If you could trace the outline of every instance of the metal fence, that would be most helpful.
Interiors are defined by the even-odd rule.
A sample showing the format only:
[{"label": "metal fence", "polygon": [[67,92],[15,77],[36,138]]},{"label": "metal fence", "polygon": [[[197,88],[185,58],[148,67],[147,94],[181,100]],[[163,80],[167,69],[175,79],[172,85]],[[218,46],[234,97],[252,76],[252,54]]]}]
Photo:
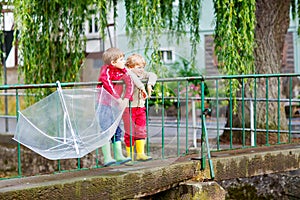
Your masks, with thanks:
[{"label": "metal fence", "polygon": [[[147,114],[147,152],[155,159],[164,159],[180,157],[193,152],[192,150],[199,149],[203,169],[205,165],[206,156],[210,159],[210,151],[218,151],[232,149],[276,145],[297,142],[300,135],[300,106],[297,94],[297,78],[300,74],[261,74],[259,75],[215,76],[191,77],[160,79],[156,83],[154,95],[146,102]],[[102,167],[102,157],[101,152],[97,150],[82,158],[69,160],[50,161],[45,159],[17,143],[13,143],[16,151],[6,158],[1,170],[2,178],[19,177],[40,174]],[[56,82],[47,84],[15,85],[1,85],[0,89],[6,96],[14,96],[16,111],[20,110],[20,98],[28,89],[39,88],[57,88]],[[18,117],[17,112],[9,115],[1,112],[0,117],[3,135],[12,135],[15,129],[7,125],[14,126],[16,124],[7,122],[11,120],[17,121]],[[61,83],[61,87],[96,87],[97,82]],[[6,173],[7,168],[14,172]],[[31,105],[25,105],[23,109]]]}]

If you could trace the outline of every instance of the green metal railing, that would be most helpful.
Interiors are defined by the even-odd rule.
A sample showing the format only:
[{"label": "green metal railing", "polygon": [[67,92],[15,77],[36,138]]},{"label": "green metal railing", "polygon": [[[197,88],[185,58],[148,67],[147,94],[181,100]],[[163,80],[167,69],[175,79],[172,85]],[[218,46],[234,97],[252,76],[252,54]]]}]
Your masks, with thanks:
[{"label": "green metal railing", "polygon": [[[219,151],[231,149],[254,147],[261,145],[267,146],[290,143],[294,142],[294,137],[300,137],[299,130],[293,130],[295,119],[293,118],[292,107],[300,105],[299,98],[292,98],[292,78],[300,76],[300,74],[258,74],[256,75],[216,76],[188,77],[161,79],[158,80],[156,86],[156,95],[151,97],[146,103],[147,111],[147,129],[148,135],[146,152],[156,159],[167,159],[171,157],[179,157],[191,153],[191,148],[195,148],[199,149],[201,160],[201,168],[206,169],[205,161],[209,161],[212,179],[214,176],[213,168],[211,160],[210,151]],[[56,82],[47,84],[35,84],[25,85],[21,84],[0,86],[0,91],[8,90],[15,91],[16,105],[16,110],[19,111],[19,92],[27,89],[38,88],[57,88]],[[76,160],[77,166],[74,170],[78,170],[101,167],[98,149],[94,153],[95,160],[91,166],[83,166],[81,158]],[[27,175],[22,167],[22,154],[24,151],[20,144],[17,144],[18,151],[16,157],[18,161],[16,166],[18,177]],[[86,82],[82,83],[61,83],[61,87],[94,87],[99,83],[95,82]],[[289,93],[288,98],[282,96],[282,83],[281,79],[287,79]],[[234,126],[237,114],[233,112],[235,105],[235,101],[241,106],[238,114],[241,124],[238,126]],[[70,171],[64,167],[66,161],[60,161],[54,162],[57,166],[55,172]],[[286,117],[287,121],[287,129],[281,129],[285,125],[281,119],[283,112],[283,104],[287,104],[286,108],[288,112]],[[233,80],[238,80],[240,84],[238,95],[233,93]],[[257,121],[261,119],[261,113],[259,109],[264,109],[266,112],[263,118],[264,127]],[[201,87],[197,90],[193,90],[190,86],[196,82],[200,83]],[[210,115],[206,116],[203,114],[207,108],[207,104],[212,111]],[[210,91],[210,96],[205,96],[205,83]],[[281,136],[289,136],[287,141],[281,141]],[[276,142],[270,140],[270,136],[274,137],[276,133]],[[264,138],[263,142],[258,142],[258,134],[260,139]],[[276,121],[271,117],[277,115]],[[270,96],[271,93],[277,93],[277,95]],[[229,136],[224,139],[225,132]],[[276,87],[270,84],[277,83]],[[237,137],[240,141],[235,141]],[[229,87],[225,88],[226,83]],[[197,147],[200,142],[200,148]],[[151,109],[155,111],[151,113]],[[228,93],[226,89],[229,88]]]}]

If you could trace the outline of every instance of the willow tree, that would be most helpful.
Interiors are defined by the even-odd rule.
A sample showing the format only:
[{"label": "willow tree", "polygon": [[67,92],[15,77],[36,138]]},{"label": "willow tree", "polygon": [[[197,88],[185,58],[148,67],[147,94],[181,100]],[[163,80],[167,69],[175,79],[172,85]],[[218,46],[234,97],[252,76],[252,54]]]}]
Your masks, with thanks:
[{"label": "willow tree", "polygon": [[167,33],[170,38],[175,38],[179,42],[181,37],[189,34],[191,43],[192,65],[195,69],[194,63],[197,50],[197,45],[200,41],[200,20],[201,0],[197,1],[187,0],[178,0],[178,7],[174,7],[175,0],[166,0],[162,1],[152,0],[125,0],[126,18],[126,34],[130,37],[131,41],[130,45],[138,40],[143,36],[145,39],[145,55],[147,55],[147,51],[151,48],[153,52],[150,59],[150,66],[154,72],[160,75],[160,77],[164,77],[168,75],[166,70],[162,65],[159,54],[160,40],[162,33],[166,34]]},{"label": "willow tree", "polygon": [[[260,74],[277,74],[281,72],[283,47],[284,47],[285,36],[289,27],[290,17],[289,15],[290,11],[290,2],[285,0],[269,0],[271,1],[256,0],[256,14],[257,24],[255,30],[255,43],[256,45],[254,53],[255,57],[255,73]],[[286,130],[288,129],[284,106],[283,102],[280,107],[280,116],[278,116],[278,104],[273,102],[269,102],[267,107],[264,103],[257,104],[257,117],[256,119],[258,128],[266,128],[266,120],[270,121],[267,128],[275,130],[279,127]],[[269,91],[267,96],[271,99],[275,99],[279,97],[285,98],[281,90],[279,94],[277,85],[281,83],[277,78],[273,78],[266,81],[266,79],[259,79],[257,83],[258,87],[257,92],[257,98],[266,98],[266,83]],[[277,139],[277,135],[273,133],[270,136],[270,143],[287,142],[287,135],[281,134],[280,140]],[[261,143],[266,144],[264,136],[260,137]],[[266,115],[268,109],[270,114]],[[272,13],[272,15],[267,15],[268,13]],[[267,115],[268,119],[265,119]]]},{"label": "willow tree", "polygon": [[[215,50],[220,66],[220,70],[228,75],[247,74],[261,74],[280,73],[282,53],[285,35],[289,26],[289,20],[290,6],[292,9],[294,16],[297,12],[295,1],[273,0],[268,1],[262,0],[213,0],[215,11],[216,22],[215,33]],[[146,35],[149,41],[156,41],[162,29],[174,30],[174,33],[185,33],[189,31],[193,48],[199,40],[198,33],[200,29],[199,25],[201,1],[181,0],[178,1],[178,10],[171,9],[174,1],[134,1],[126,1],[127,25],[127,30],[134,35]],[[233,80],[226,86],[232,88],[233,97],[241,96],[253,98],[253,87],[256,86],[257,98],[266,98],[265,88],[268,83],[268,99],[274,99],[284,96],[277,90],[278,79],[260,79],[255,83],[248,81]],[[277,130],[280,125],[280,129],[287,129],[286,117],[284,113],[284,104],[280,105],[280,112],[277,112],[277,103],[269,102],[267,107],[265,103],[257,103],[256,112],[256,129],[263,129],[267,128]],[[249,104],[245,103],[245,113],[244,118],[245,122],[242,122],[242,107],[238,102],[232,124],[235,127],[241,127],[245,123],[245,127],[250,127],[250,108]],[[270,143],[274,143],[278,142],[277,135],[270,134]],[[265,134],[259,134],[260,143],[265,143]],[[247,93],[243,93],[240,89],[243,84]],[[283,134],[280,141],[285,142],[287,138]],[[239,134],[234,134],[239,140]],[[278,113],[281,114],[278,121]],[[300,1],[296,2],[300,5]],[[267,108],[269,112],[267,115]]]},{"label": "willow tree", "polygon": [[[62,82],[70,82],[77,81],[79,77],[78,72],[82,62],[84,61],[85,43],[84,30],[83,28],[84,22],[90,18],[92,14],[101,13],[102,17],[98,19],[101,26],[106,28],[107,22],[106,17],[108,3],[104,0],[100,1],[86,0],[71,1],[69,0],[51,1],[29,0],[13,0],[12,3],[14,7],[15,29],[20,34],[15,34],[15,41],[18,41],[18,48],[20,52],[19,77],[23,77],[25,85],[26,84],[52,83],[59,79]],[[38,90],[36,91],[30,91],[36,93],[38,97],[47,94],[52,91],[44,90]],[[100,32],[103,36],[105,28],[102,28]]]},{"label": "willow tree", "polygon": [[[83,58],[83,53],[85,45],[81,25],[93,13],[100,13],[99,24],[101,36],[104,37],[107,21],[106,17],[109,7],[113,6],[115,19],[117,15],[117,5],[121,2],[116,0],[84,0],[72,1],[68,0],[54,1],[26,0],[13,0],[17,28],[20,32],[18,39],[23,60],[20,70],[24,75],[25,83],[35,83],[54,82],[58,79],[64,81],[74,81]],[[290,3],[295,8],[295,1],[277,0],[213,0],[216,20],[215,37],[215,49],[221,68],[225,74],[279,73],[281,64],[281,54],[285,37],[289,24]],[[141,36],[145,37],[146,43],[146,48],[151,47],[156,50],[151,59],[156,64],[152,65],[155,71],[159,71],[159,57],[158,52],[160,35],[166,31],[178,38],[188,33],[192,44],[192,56],[196,55],[196,47],[199,41],[201,6],[202,1],[184,0],[176,0],[178,6],[174,7],[175,0],[124,0],[126,13],[126,33],[135,41]],[[262,103],[257,111],[258,123],[256,128],[266,128],[266,107]],[[273,114],[269,117],[270,128],[278,127],[277,112],[268,112]],[[270,94],[269,98],[276,98],[276,80],[270,80],[269,86]],[[241,82],[233,81],[231,86],[235,96],[239,96]],[[257,88],[264,88],[265,81],[257,81]],[[241,117],[237,114],[234,124],[241,125]],[[269,110],[277,109],[275,105],[270,104]],[[284,114],[280,125],[284,127]],[[246,124],[250,124],[250,119],[246,118]],[[258,93],[258,97],[264,97],[262,93]],[[253,94],[244,94],[247,98]],[[238,114],[241,108],[237,107]],[[297,9],[292,9],[295,14]]]},{"label": "willow tree", "polygon": [[[26,0],[11,0],[14,7],[15,27],[19,32],[18,41],[21,60],[19,67],[20,77],[24,77],[24,83],[48,83],[58,80],[65,82],[75,81],[79,77],[77,73],[84,58],[85,42],[83,24],[93,14],[100,13],[98,20],[100,31],[100,36],[104,39],[107,25],[107,14],[112,6],[114,9],[114,17],[116,20],[118,0],[84,0],[72,1],[68,0],[54,1]],[[160,63],[158,52],[159,44],[159,37],[163,30],[166,29],[178,36],[190,32],[193,52],[196,53],[196,45],[199,41],[200,1],[179,1],[179,10],[173,10],[173,0],[159,1],[153,1],[143,0],[139,1],[131,0],[125,0],[126,18],[127,25],[126,28],[127,34],[134,40],[138,39],[137,35],[146,35],[146,49],[154,48],[155,52],[152,56],[151,60],[156,64]],[[47,91],[42,91],[37,94],[47,94]],[[162,68],[155,66],[154,71]]]},{"label": "willow tree", "polygon": [[[280,73],[283,47],[285,38],[289,25],[289,17],[291,2],[280,0],[268,0],[270,1],[259,0],[243,1],[235,0],[227,1],[218,0],[214,1],[217,24],[215,32],[216,50],[221,67],[226,74],[276,74]],[[283,103],[280,107],[280,118],[278,115],[278,104],[273,102],[265,103],[258,102],[256,105],[256,128],[263,129],[267,128],[277,130],[280,125],[280,129],[287,129],[286,117]],[[277,85],[280,83],[277,78],[272,78],[268,79],[258,79],[254,85],[256,90],[256,98],[266,98],[266,92],[269,99],[276,99],[279,97],[284,97],[282,93],[278,94],[278,89]],[[246,90],[244,97],[254,98],[253,90],[249,90],[251,83],[247,83],[236,80],[234,80],[231,87],[235,90],[235,95],[242,97],[242,93],[239,89],[244,84]],[[233,117],[232,127],[241,127],[243,123],[242,120],[242,106],[238,104],[237,109]],[[245,126],[250,128],[250,106],[246,102],[245,107]],[[258,134],[258,143],[266,144],[266,138],[265,134]],[[278,143],[277,135],[271,133],[269,139],[269,143]],[[280,142],[286,142],[287,137],[281,134]],[[241,140],[241,134],[233,134],[234,138]],[[228,136],[230,132],[225,132],[224,137]],[[265,90],[268,83],[268,91]],[[295,8],[294,3],[291,7]]]}]

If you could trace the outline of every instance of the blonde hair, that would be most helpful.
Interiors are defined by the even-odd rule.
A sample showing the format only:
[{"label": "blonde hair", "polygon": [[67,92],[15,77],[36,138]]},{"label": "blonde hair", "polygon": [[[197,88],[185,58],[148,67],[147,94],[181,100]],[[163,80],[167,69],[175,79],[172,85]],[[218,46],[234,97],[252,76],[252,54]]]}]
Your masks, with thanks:
[{"label": "blonde hair", "polygon": [[143,66],[144,67],[146,66],[146,62],[144,58],[139,54],[134,54],[130,55],[127,59],[127,60],[125,64],[128,68],[133,68],[137,65]]},{"label": "blonde hair", "polygon": [[121,58],[119,57],[124,57],[124,54],[120,49],[112,47],[113,48],[109,48],[103,53],[102,57],[102,61],[103,59],[104,64],[111,64],[112,61],[117,61],[117,59]]}]

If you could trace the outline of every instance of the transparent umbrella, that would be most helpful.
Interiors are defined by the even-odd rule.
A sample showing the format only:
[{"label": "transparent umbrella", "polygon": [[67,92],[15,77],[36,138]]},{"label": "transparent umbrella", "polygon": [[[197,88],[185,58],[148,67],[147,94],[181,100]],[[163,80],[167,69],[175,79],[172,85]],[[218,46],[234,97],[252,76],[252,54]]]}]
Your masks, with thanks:
[{"label": "transparent umbrella", "polygon": [[[122,117],[125,106],[121,106],[116,99],[109,94],[106,90],[95,88],[69,89],[62,89],[58,81],[58,90],[24,110],[19,112],[19,116],[15,134],[13,139],[44,157],[51,160],[77,158],[80,158],[107,143],[114,134],[117,127]],[[112,119],[110,124],[104,123],[106,125],[102,127],[100,121],[105,121],[107,116],[101,114],[109,108],[109,114]]]}]

